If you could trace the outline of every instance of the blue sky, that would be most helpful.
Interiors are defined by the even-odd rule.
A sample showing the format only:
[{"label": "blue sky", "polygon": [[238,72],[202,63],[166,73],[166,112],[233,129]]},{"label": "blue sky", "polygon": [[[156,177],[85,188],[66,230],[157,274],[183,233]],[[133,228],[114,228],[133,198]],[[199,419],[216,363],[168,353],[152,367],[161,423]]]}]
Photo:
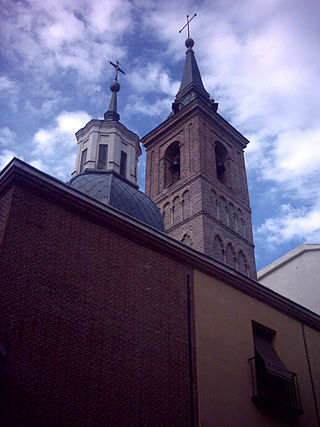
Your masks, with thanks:
[{"label": "blue sky", "polygon": [[[0,63],[0,168],[4,167],[13,155],[66,182],[74,168],[76,145],[74,133],[92,118],[102,118],[109,101],[109,87],[114,74],[107,60],[118,60],[127,74],[120,77],[121,89],[118,100],[121,122],[141,137],[166,118],[179,85],[183,68],[186,32],[179,34],[178,30],[185,24],[186,14],[198,13],[191,25],[191,34],[195,41],[194,49],[205,87],[219,104],[218,112],[251,141],[246,151],[247,172],[253,219],[257,266],[261,268],[301,243],[320,242],[320,48],[320,2],[316,0],[216,0],[200,1],[90,0],[47,0],[17,1],[0,0],[1,8],[0,34],[1,38]],[[143,155],[139,164],[139,184],[143,190],[145,160]]]}]

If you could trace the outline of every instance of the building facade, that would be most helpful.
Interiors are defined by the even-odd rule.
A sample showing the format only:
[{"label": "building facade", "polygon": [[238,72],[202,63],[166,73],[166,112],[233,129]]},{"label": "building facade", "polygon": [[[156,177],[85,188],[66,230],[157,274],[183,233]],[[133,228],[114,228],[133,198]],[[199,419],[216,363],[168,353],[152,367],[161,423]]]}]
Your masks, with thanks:
[{"label": "building facade", "polygon": [[151,198],[139,191],[136,185],[136,165],[140,151],[137,136],[120,124],[116,97],[121,85],[116,81],[111,84],[111,101],[103,120],[93,120],[77,133],[78,149],[75,171],[68,185],[14,158],[0,174],[0,302],[3,314],[0,319],[1,426],[97,426],[124,427],[301,426],[320,426],[320,316],[256,282],[249,202],[243,156],[243,151],[248,141],[216,113],[217,106],[209,97],[203,86],[192,48],[194,40],[188,39],[186,61],[181,87],[174,102],[171,117],[142,139],[147,151],[146,191],[164,212],[165,234],[161,213]]},{"label": "building facade", "polygon": [[166,232],[171,236],[251,277],[256,279],[256,272],[250,208],[243,151],[249,141],[244,137],[216,112],[218,106],[210,97],[203,85],[192,47],[194,43],[189,37],[186,41],[187,52],[181,85],[172,107],[172,111],[168,119],[142,138],[142,143],[147,151],[145,191],[156,203],[163,214]]},{"label": "building facade", "polygon": [[159,426],[218,426],[222,425],[249,426],[319,426],[320,390],[320,317],[236,271],[189,247],[153,227],[149,226],[18,160],[13,160],[0,175],[0,302],[3,314],[0,319],[1,393],[1,425],[8,426]]},{"label": "building facade", "polygon": [[320,288],[319,284],[320,270],[320,244],[302,244],[262,269],[258,273],[258,279],[262,284],[309,309],[320,315]]}]

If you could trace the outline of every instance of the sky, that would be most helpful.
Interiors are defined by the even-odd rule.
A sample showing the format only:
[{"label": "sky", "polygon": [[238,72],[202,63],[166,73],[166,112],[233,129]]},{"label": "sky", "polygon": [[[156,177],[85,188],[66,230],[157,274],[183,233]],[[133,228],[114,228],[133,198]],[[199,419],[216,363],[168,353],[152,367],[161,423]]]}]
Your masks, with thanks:
[{"label": "sky", "polygon": [[[118,61],[127,74],[120,76],[121,90],[117,96],[121,123],[142,137],[167,118],[180,83],[184,63],[186,30],[179,34],[179,29],[186,23],[186,15],[198,14],[189,26],[195,42],[194,50],[205,88],[219,104],[218,112],[251,141],[245,153],[251,204],[257,268],[262,268],[301,243],[320,243],[320,2],[316,0],[208,0],[201,1],[88,0],[0,0],[0,170],[15,156],[41,170],[67,182],[74,169],[76,142],[74,134],[92,118],[101,119],[108,106],[110,95],[109,86],[114,77],[114,70],[107,61]],[[139,160],[139,186],[144,189],[145,152]]]}]

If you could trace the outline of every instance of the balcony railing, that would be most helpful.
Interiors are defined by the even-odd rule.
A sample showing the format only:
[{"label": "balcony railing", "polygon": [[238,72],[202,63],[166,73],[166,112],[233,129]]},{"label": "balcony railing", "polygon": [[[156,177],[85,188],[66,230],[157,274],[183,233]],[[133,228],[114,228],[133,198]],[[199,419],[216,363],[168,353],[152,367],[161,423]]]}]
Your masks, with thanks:
[{"label": "balcony railing", "polygon": [[255,357],[249,359],[251,370],[252,386],[253,392],[252,399],[255,403],[270,407],[283,413],[299,416],[303,413],[301,405],[301,401],[296,373],[290,372],[291,378],[290,380],[279,377],[268,372],[264,369],[257,369]]}]

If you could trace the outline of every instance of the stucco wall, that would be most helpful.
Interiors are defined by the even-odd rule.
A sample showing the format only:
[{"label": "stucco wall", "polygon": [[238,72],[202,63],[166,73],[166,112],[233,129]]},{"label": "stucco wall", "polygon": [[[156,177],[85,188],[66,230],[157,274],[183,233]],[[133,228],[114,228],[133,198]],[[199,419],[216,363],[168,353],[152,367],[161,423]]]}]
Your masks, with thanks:
[{"label": "stucco wall", "polygon": [[[258,280],[263,284],[268,287],[302,305],[320,315],[320,288],[319,284],[320,270],[320,249],[316,250],[311,250],[301,253],[297,256],[280,265],[275,269],[264,275],[260,279],[258,274]],[[263,273],[264,269],[260,271]]]},{"label": "stucco wall", "polygon": [[[276,331],[274,346],[279,356],[288,369],[298,374],[298,380],[304,414],[299,417],[299,426],[312,426],[317,425],[316,413],[303,337],[301,324],[282,313],[201,272],[195,271],[194,276],[195,302],[195,319],[197,350],[197,359],[200,425],[204,427],[219,426],[266,426],[295,425],[295,421],[283,419],[270,413],[263,412],[251,401],[252,391],[250,368],[248,358],[254,356],[254,348],[252,332],[252,320]],[[317,361],[319,355],[320,333],[307,327],[305,335],[309,351],[309,356],[316,385],[318,385],[320,374]]]}]

